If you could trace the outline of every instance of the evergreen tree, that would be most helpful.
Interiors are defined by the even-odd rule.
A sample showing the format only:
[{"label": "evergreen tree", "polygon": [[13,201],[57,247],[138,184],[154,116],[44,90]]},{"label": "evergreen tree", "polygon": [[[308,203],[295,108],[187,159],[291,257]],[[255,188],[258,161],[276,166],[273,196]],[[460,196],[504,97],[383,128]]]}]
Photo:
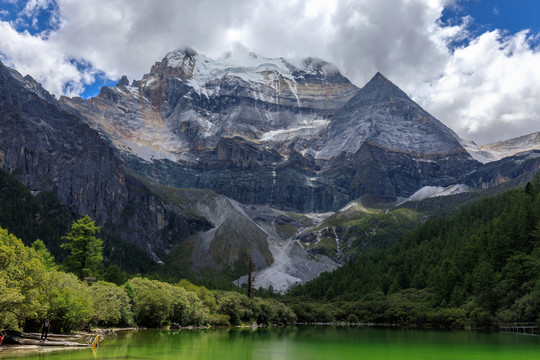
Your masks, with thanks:
[{"label": "evergreen tree", "polygon": [[43,265],[49,270],[51,270],[56,268],[56,264],[54,258],[50,253],[45,245],[42,240],[38,239],[32,243],[32,248],[38,252],[41,256]]},{"label": "evergreen tree", "polygon": [[94,222],[89,216],[85,216],[72,224],[71,230],[67,236],[62,238],[67,241],[60,246],[70,252],[63,264],[66,271],[74,272],[82,281],[85,277],[96,276],[103,259],[102,253],[103,243],[101,239],[96,237],[100,230],[100,227],[96,226]]},{"label": "evergreen tree", "polygon": [[124,284],[128,279],[128,276],[126,272],[121,269],[118,265],[112,265],[109,266],[105,272],[104,277],[105,281],[113,283],[119,286]]}]

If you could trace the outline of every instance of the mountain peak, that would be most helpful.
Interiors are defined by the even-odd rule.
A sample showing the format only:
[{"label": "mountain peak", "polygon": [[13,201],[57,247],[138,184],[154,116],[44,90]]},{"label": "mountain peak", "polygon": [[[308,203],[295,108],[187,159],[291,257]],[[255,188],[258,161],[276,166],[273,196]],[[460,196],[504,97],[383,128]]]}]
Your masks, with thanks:
[{"label": "mountain peak", "polygon": [[188,57],[194,57],[198,55],[197,51],[190,47],[180,47],[173,51],[168,54],[176,54],[177,56],[180,55]]},{"label": "mountain peak", "polygon": [[240,80],[246,83],[269,87],[284,86],[284,91],[296,88],[296,83],[303,83],[324,84],[329,83],[336,84],[351,85],[350,81],[340,73],[338,69],[332,64],[317,58],[308,57],[295,62],[287,60],[281,57],[277,58],[268,58],[255,53],[244,47],[238,46],[215,59],[211,58],[197,52],[190,48],[180,48],[168,53],[161,62],[157,62],[152,68],[149,75],[144,77],[147,83],[151,85],[154,78],[171,77],[183,80],[199,94],[209,96],[221,88],[214,85],[216,81],[221,82],[224,78]]},{"label": "mountain peak", "polygon": [[439,156],[445,154],[464,153],[465,151],[459,142],[456,134],[410,99],[402,90],[381,74],[377,72],[369,82],[357,92],[333,119],[324,138],[324,145],[319,155],[329,157],[343,151],[354,153],[366,142],[397,151],[418,154],[427,154]]},{"label": "mountain peak", "polygon": [[129,86],[129,81],[126,75],[123,75],[120,80],[119,80],[115,86],[115,87],[128,86]]},{"label": "mountain peak", "polygon": [[396,85],[379,72],[377,72],[367,84],[360,90],[359,94],[365,95],[369,95],[371,98],[378,99],[400,98],[409,99],[408,95],[404,92]]}]

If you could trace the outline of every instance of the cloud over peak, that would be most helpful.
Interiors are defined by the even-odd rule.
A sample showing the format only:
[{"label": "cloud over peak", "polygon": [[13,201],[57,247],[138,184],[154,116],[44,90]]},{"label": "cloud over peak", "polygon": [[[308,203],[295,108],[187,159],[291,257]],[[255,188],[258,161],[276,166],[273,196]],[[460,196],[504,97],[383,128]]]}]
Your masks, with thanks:
[{"label": "cloud over peak", "polygon": [[[335,0],[290,0],[286,1],[264,0],[253,2],[245,0],[197,1],[96,0],[84,2],[72,0],[30,0],[13,15],[0,14],[0,60],[25,74],[29,73],[54,94],[78,95],[100,76],[116,80],[124,74],[131,78],[141,78],[154,62],[160,60],[167,52],[182,46],[192,46],[200,53],[213,57],[218,57],[237,43],[263,56],[292,58],[317,57],[333,63],[358,86],[364,85],[377,71],[381,71],[423,106],[462,136],[483,143],[540,130],[540,107],[537,100],[540,94],[540,58],[537,35],[526,31],[510,34],[494,29],[475,35],[467,30],[472,19],[466,16],[450,21],[442,21],[443,11],[451,6],[459,6],[460,0]],[[15,24],[18,18],[39,18],[44,11],[49,13],[44,19],[50,26],[40,32],[20,30]]]}]

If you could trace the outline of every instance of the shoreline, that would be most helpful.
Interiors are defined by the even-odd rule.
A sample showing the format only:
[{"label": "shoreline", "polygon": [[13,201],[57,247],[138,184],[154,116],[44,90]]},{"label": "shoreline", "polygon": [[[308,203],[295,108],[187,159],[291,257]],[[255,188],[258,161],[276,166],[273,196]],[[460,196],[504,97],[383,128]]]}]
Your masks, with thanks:
[{"label": "shoreline", "polygon": [[[3,344],[0,348],[0,354],[10,354],[54,352],[55,351],[79,349],[90,349],[92,338],[99,335],[103,341],[109,336],[115,335],[119,332],[128,331],[151,330],[201,330],[245,328],[250,328],[254,330],[259,328],[282,327],[309,326],[329,326],[352,327],[379,328],[395,329],[399,328],[404,329],[448,330],[475,331],[501,332],[495,328],[489,329],[474,328],[470,326],[452,327],[440,327],[403,324],[364,323],[332,322],[319,322],[315,323],[297,323],[293,325],[258,324],[230,326],[171,326],[159,328],[134,327],[118,328],[98,328],[88,332],[84,332],[80,331],[73,334],[50,334],[49,337],[56,338],[77,338],[85,342],[72,343],[64,342],[63,346],[56,341],[52,341],[44,344]],[[23,333],[26,334],[34,335],[38,333]]]}]

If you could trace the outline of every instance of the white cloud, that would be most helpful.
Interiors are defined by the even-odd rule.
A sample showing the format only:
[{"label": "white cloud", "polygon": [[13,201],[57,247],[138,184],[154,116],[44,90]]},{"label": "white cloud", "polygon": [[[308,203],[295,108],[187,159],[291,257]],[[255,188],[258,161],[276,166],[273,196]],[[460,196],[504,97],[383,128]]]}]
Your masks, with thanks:
[{"label": "white cloud", "polygon": [[65,57],[63,50],[54,44],[43,40],[43,38],[38,35],[33,36],[27,32],[19,33],[13,29],[9,23],[0,21],[0,60],[8,66],[13,67],[23,75],[29,74],[43,84],[46,89],[53,93],[58,95],[63,94],[70,96],[74,96],[81,93],[85,85],[91,82],[93,78],[93,72],[90,70],[81,71]]},{"label": "white cloud", "polygon": [[[66,93],[63,84],[73,83],[69,95],[80,91],[94,76],[92,70],[79,71],[68,59],[84,59],[114,79],[126,74],[131,78],[139,78],[168,51],[183,46],[191,46],[202,53],[216,58],[237,43],[265,56],[303,57],[314,56],[333,62],[357,85],[362,86],[376,71],[380,71],[401,87],[423,106],[462,136],[483,143],[540,130],[540,110],[536,100],[540,98],[539,51],[533,48],[526,32],[505,38],[498,32],[489,32],[471,41],[468,46],[451,51],[448,46],[449,42],[470,36],[466,30],[470,17],[450,27],[440,23],[443,7],[460,5],[458,0],[262,0],[254,2],[247,0],[152,1],[142,0],[96,0],[83,2],[76,0],[57,0],[59,28],[42,37],[14,32],[6,22],[0,25],[0,51],[5,62],[23,72],[28,72],[56,94]],[[26,6],[29,12],[47,7],[52,0],[31,0]]]},{"label": "white cloud", "polygon": [[531,47],[531,40],[527,32],[521,32],[511,37],[503,37],[499,31],[485,32],[467,46],[457,49],[448,60],[442,72],[442,77],[434,79],[429,83],[424,84],[424,88],[418,91],[419,101],[436,116],[461,135],[483,143],[514,137],[540,130],[540,56],[540,51]]},{"label": "white cloud", "polygon": [[28,17],[37,16],[39,12],[40,11],[46,9],[52,4],[54,3],[53,0],[29,0],[25,5],[24,9],[21,11],[20,15],[24,15]]},{"label": "white cloud", "polygon": [[50,41],[58,44],[69,54],[86,59],[113,78],[126,74],[131,77],[140,77],[156,61],[160,60],[167,52],[183,46],[191,46],[202,52],[210,52],[214,49],[222,47],[227,30],[234,27],[237,22],[244,18],[242,7],[247,0],[234,0],[224,1],[200,0],[196,1],[186,0],[176,1],[156,0],[152,1],[142,0],[123,0],[119,1],[97,0],[83,2],[76,0],[57,0],[59,10],[63,21],[58,31],[50,35]]}]

